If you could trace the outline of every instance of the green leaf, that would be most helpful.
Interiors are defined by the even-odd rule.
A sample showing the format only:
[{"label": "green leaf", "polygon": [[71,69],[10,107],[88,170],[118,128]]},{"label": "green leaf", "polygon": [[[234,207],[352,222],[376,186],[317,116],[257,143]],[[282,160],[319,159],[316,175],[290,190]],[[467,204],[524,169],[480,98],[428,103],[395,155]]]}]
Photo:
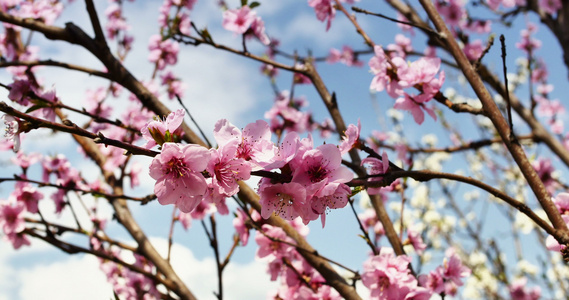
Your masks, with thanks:
[{"label": "green leaf", "polygon": [[252,9],[261,5],[262,4],[256,1],[253,2],[248,6]]},{"label": "green leaf", "polygon": [[48,107],[50,106],[46,103],[42,103],[44,102],[40,103],[39,103],[35,105],[34,105],[26,110],[26,113],[29,113],[39,109]]},{"label": "green leaf", "polygon": [[241,5],[243,6],[247,6],[247,4],[248,0],[241,0]]}]

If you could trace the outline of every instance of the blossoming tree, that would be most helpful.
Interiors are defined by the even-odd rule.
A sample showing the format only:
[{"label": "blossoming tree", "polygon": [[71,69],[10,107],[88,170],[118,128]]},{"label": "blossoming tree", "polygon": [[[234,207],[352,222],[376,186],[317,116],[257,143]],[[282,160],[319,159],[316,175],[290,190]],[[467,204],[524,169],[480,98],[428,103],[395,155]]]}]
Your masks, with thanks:
[{"label": "blossoming tree", "polygon": [[[399,1],[309,0],[305,3],[229,1],[164,0],[155,15],[156,34],[139,33],[147,40],[147,61],[128,62],[137,50],[131,22],[139,16],[128,14],[140,3],[129,1],[0,0],[0,67],[7,71],[0,83],[6,94],[0,105],[6,130],[0,149],[12,165],[1,170],[0,213],[3,241],[17,249],[33,246],[39,239],[69,254],[95,255],[117,299],[195,299],[195,283],[180,278],[171,259],[176,227],[192,230],[191,221],[200,221],[216,261],[217,299],[231,297],[231,291],[224,289],[224,271],[240,247],[251,246],[250,235],[254,235],[255,256],[266,264],[267,275],[279,288],[267,291],[268,299],[421,299],[457,297],[488,299],[518,299],[561,298],[569,293],[568,232],[569,193],[561,175],[569,168],[569,136],[564,133],[564,102],[555,98],[554,84],[562,90],[569,62],[569,4],[560,1],[442,0]],[[205,94],[199,100],[184,95],[196,88],[178,72],[198,74],[207,70],[176,70],[187,48],[208,50],[207,59],[217,60],[219,52],[255,65],[257,71],[237,75],[245,82],[264,77],[269,79],[261,98],[273,99],[264,113],[238,127],[229,118],[220,118],[213,124],[200,124],[196,109],[219,110],[215,97]],[[290,37],[305,28],[280,25],[287,14],[303,14],[318,22],[318,36],[336,31],[340,45],[324,51],[317,42],[303,46]],[[166,218],[167,254],[161,253],[138,219],[137,212],[170,210]],[[83,99],[61,97],[64,90],[77,88],[70,82],[50,86],[49,69],[90,75]],[[51,58],[58,46],[81,52],[78,61],[62,61]],[[42,146],[37,133],[43,132],[41,139],[57,138],[73,141],[74,149]],[[331,240],[327,247],[313,247],[308,225]],[[341,223],[360,247],[344,241],[329,226]],[[60,20],[67,8],[85,14],[70,20]],[[548,31],[547,44],[558,50],[544,49],[537,34]],[[151,74],[135,72],[142,63],[149,63]],[[213,18],[199,18],[204,9],[214,10]],[[309,102],[327,113],[307,111]],[[153,187],[140,184],[146,173]],[[79,158],[90,162],[88,166],[72,163]],[[357,265],[342,260],[355,256]],[[209,87],[209,93],[225,87]]]}]

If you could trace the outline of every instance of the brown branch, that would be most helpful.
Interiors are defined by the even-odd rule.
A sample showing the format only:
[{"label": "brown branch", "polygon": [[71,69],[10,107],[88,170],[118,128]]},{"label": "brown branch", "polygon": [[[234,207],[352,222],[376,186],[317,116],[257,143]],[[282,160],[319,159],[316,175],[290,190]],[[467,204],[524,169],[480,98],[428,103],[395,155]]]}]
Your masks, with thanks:
[{"label": "brown branch", "polygon": [[366,179],[354,179],[346,185],[351,186],[380,187],[388,186],[398,178],[409,177],[417,181],[423,182],[435,179],[446,179],[465,183],[479,188],[489,193],[495,197],[502,200],[526,215],[549,234],[550,234],[557,238],[561,238],[561,232],[542,219],[530,208],[524,203],[509,196],[500,190],[475,179],[455,174],[429,171],[430,170],[410,171],[400,170],[377,175],[370,176],[370,178],[376,177],[382,179],[373,181],[369,181]]},{"label": "brown branch", "polygon": [[100,22],[93,2],[92,0],[85,0],[86,8],[88,12],[89,16],[93,29],[95,33],[95,41],[103,46],[108,47],[106,41]]},{"label": "brown branch", "polygon": [[110,79],[110,74],[97,70],[81,66],[63,62],[56,61],[49,59],[48,60],[30,61],[18,61],[4,62],[0,62],[0,68],[15,66],[25,66],[29,67],[42,66],[53,66],[81,72],[107,79]]},{"label": "brown branch", "polygon": [[446,47],[453,56],[478,97],[482,103],[484,109],[497,130],[535,195],[540,204],[547,214],[554,227],[559,230],[555,236],[558,241],[564,244],[569,243],[568,229],[557,208],[551,200],[550,196],[535,170],[527,158],[523,149],[519,143],[512,142],[510,139],[511,132],[509,126],[486,88],[480,77],[475,71],[444,22],[442,18],[437,11],[432,2],[425,0],[420,0],[421,4],[429,16],[434,25],[444,38],[444,42]]},{"label": "brown branch", "polygon": [[102,133],[96,134],[81,128],[67,119],[63,119],[63,124],[52,122],[38,118],[32,116],[21,112],[9,106],[4,102],[0,102],[0,111],[27,121],[22,127],[24,128],[23,132],[27,132],[34,129],[43,128],[49,128],[58,131],[65,132],[89,138],[98,143],[115,146],[126,150],[131,154],[148,156],[153,157],[159,154],[158,152],[150,150],[117,140],[107,138],[102,135]]},{"label": "brown branch", "polygon": [[[346,280],[335,271],[328,262],[328,261],[321,257],[315,249],[288,223],[280,217],[271,216],[266,220],[268,224],[282,228],[288,236],[296,242],[297,250],[311,266],[312,266],[325,278],[327,283],[337,291],[338,291],[343,298],[348,299],[361,299],[354,288],[346,282]],[[250,205],[260,213],[261,211],[261,206],[259,203],[259,196],[248,186],[244,182],[239,182],[240,190],[238,194],[239,198]]]}]

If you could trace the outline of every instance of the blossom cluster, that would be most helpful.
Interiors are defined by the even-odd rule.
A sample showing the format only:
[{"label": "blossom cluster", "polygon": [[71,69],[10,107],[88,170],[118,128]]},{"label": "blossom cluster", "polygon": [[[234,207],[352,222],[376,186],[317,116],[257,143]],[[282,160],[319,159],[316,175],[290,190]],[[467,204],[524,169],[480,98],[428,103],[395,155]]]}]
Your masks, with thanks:
[{"label": "blossom cluster", "polygon": [[263,45],[269,45],[271,41],[265,32],[265,27],[263,21],[249,5],[244,5],[240,8],[231,10],[226,10],[223,14],[223,18],[222,25],[226,30],[234,32],[234,33],[243,35],[247,38],[256,37]]},{"label": "blossom cluster", "polygon": [[[386,90],[389,95],[396,99],[394,108],[406,110],[411,113],[416,123],[422,124],[424,120],[424,112],[427,112],[432,118],[436,120],[436,116],[432,108],[428,107],[427,104],[439,91],[443,84],[445,79],[445,72],[440,70],[441,59],[434,57],[422,57],[414,62],[408,63],[400,56],[390,57],[386,54],[381,46],[374,46],[375,56],[370,59],[369,65],[374,76],[370,86],[370,90],[381,91]],[[410,93],[405,90],[410,88],[419,90],[419,94]]]},{"label": "blossom cluster", "polygon": [[207,201],[216,205],[220,213],[228,213],[225,203],[225,198],[235,195],[239,190],[238,182],[249,179],[252,171],[264,172],[269,175],[261,179],[258,190],[262,207],[261,216],[266,219],[273,213],[287,220],[292,220],[300,216],[305,224],[320,217],[324,226],[327,209],[343,208],[347,203],[352,190],[345,184],[353,178],[353,173],[346,167],[341,164],[343,154],[347,153],[359,137],[359,129],[352,124],[347,132],[347,136],[341,145],[327,144],[314,147],[311,136],[301,139],[294,130],[286,134],[277,147],[271,140],[271,131],[268,123],[261,120],[248,124],[242,131],[224,119],[220,120],[215,124],[214,135],[218,148],[210,149],[194,144],[182,145],[175,138],[183,119],[183,111],[179,110],[170,114],[165,121],[151,121],[142,130],[148,149],[160,144],[162,152],[154,158],[150,167],[150,176],[157,180],[154,190],[161,204],[176,204],[182,212],[190,213],[201,201]]},{"label": "blossom cluster", "polygon": [[411,273],[409,266],[411,258],[405,255],[395,256],[391,248],[380,248],[380,254],[369,258],[364,264],[364,271],[362,275],[362,283],[371,290],[371,299],[429,299],[435,293],[439,294],[441,293],[452,296],[456,295],[457,288],[463,284],[461,279],[470,275],[471,271],[463,265],[460,259],[451,247],[448,249],[442,266],[438,267],[427,275],[420,275],[418,281]]}]

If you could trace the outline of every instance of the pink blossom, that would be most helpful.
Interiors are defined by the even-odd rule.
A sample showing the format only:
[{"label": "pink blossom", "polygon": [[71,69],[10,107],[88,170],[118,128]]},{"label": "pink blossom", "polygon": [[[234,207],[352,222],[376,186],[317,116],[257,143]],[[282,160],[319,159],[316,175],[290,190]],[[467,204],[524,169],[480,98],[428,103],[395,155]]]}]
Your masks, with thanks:
[{"label": "pink blossom", "polygon": [[223,20],[222,25],[225,29],[233,32],[237,34],[244,34],[250,27],[256,19],[256,12],[252,11],[249,6],[244,6],[240,8],[232,10],[226,10],[223,14]]},{"label": "pink blossom", "polygon": [[13,142],[13,150],[14,152],[18,152],[20,147],[20,125],[21,121],[10,115],[2,115],[1,119],[2,118],[6,127],[4,137],[8,140],[14,141]]},{"label": "pink blossom", "polygon": [[[367,166],[369,176],[370,175],[379,175],[384,174],[388,171],[389,167],[389,161],[385,150],[382,154],[382,158],[381,160],[377,158],[373,157],[368,157],[363,159],[361,163],[362,166]],[[380,194],[382,187],[369,187],[365,190],[367,190],[368,194],[373,195]],[[371,182],[380,180],[383,178],[378,176],[379,177],[372,177],[367,180]]]},{"label": "pink blossom", "polygon": [[[275,227],[267,224],[262,225],[262,233],[257,231],[255,238],[255,240],[259,247],[257,250],[256,256],[260,258],[269,257],[272,261],[279,260],[284,257],[291,258],[294,254],[294,247],[288,244],[282,242],[295,243],[291,238],[287,236],[283,229],[279,227]],[[267,238],[269,237],[273,239]]]},{"label": "pink blossom", "polygon": [[28,106],[30,102],[29,101],[28,93],[34,90],[33,86],[30,83],[27,79],[22,80],[16,80],[11,84],[9,85],[10,89],[8,96],[9,99],[20,104],[24,106]]},{"label": "pink blossom", "polygon": [[168,70],[165,74],[161,75],[162,82],[162,86],[163,85],[167,87],[168,97],[169,99],[173,99],[177,97],[183,98],[184,92],[187,87],[186,83],[181,82],[179,78],[176,78],[172,72]]},{"label": "pink blossom", "polygon": [[237,155],[239,144],[238,140],[233,139],[229,142],[221,146],[217,149],[210,149],[211,159],[207,167],[207,170],[212,177],[212,185],[216,188],[217,192],[225,197],[229,197],[235,194],[239,191],[238,181],[246,180],[250,178],[251,169],[251,165],[246,162],[243,158],[238,158]]},{"label": "pink blossom", "polygon": [[467,18],[467,14],[464,7],[465,3],[461,0],[446,0],[442,1],[435,1],[436,7],[440,14],[444,17],[445,23],[449,26],[455,26],[460,27],[464,26],[465,22]]},{"label": "pink blossom", "polygon": [[329,63],[333,63],[340,62],[345,64],[348,66],[359,66],[357,67],[363,66],[363,62],[358,60],[354,53],[353,49],[345,44],[342,48],[342,51],[332,48],[330,51],[329,55],[326,60]]},{"label": "pink blossom", "polygon": [[533,168],[535,169],[540,179],[543,183],[547,189],[548,193],[553,194],[559,186],[557,182],[552,176],[552,174],[555,170],[552,164],[550,159],[541,158],[537,160],[532,163]]},{"label": "pink blossom", "polygon": [[492,23],[490,20],[469,20],[468,24],[466,25],[466,29],[470,30],[472,32],[477,34],[481,34],[490,33],[492,29],[491,27]]},{"label": "pink blossom", "polygon": [[344,136],[342,137],[342,141],[339,147],[341,154],[343,155],[347,153],[352,149],[358,145],[360,136],[361,128],[361,123],[359,119],[358,120],[357,126],[349,123],[348,127],[344,133]]},{"label": "pink blossom", "polygon": [[509,291],[511,299],[516,300],[538,300],[541,296],[541,289],[538,285],[532,288],[528,288],[527,283],[527,277],[522,277],[515,280],[511,283],[509,287]]},{"label": "pink blossom", "polygon": [[140,185],[140,181],[139,177],[140,173],[142,170],[142,164],[138,162],[134,162],[131,166],[130,171],[128,174],[128,175],[130,178],[130,185],[132,189]]},{"label": "pink blossom", "polygon": [[405,110],[409,111],[412,115],[415,122],[419,125],[423,123],[424,119],[424,114],[423,110],[425,111],[435,120],[437,119],[436,115],[433,110],[423,103],[431,99],[424,96],[424,94],[419,95],[415,96],[410,96],[409,94],[405,93],[404,97],[398,98],[393,108]]},{"label": "pink blossom", "polygon": [[265,26],[263,21],[260,17],[256,17],[253,22],[250,26],[250,30],[251,34],[248,34],[247,37],[254,36],[263,44],[267,46],[270,44],[270,40],[266,33],[265,32]]},{"label": "pink blossom", "polygon": [[425,287],[434,293],[440,294],[441,293],[445,290],[445,285],[442,273],[443,269],[439,265],[435,270],[431,271],[428,275],[420,275],[419,277],[419,281],[421,286]]},{"label": "pink blossom", "polygon": [[177,61],[177,57],[179,50],[179,46],[177,42],[168,39],[164,41],[161,35],[154,35],[150,37],[149,43],[149,47],[150,53],[147,60],[156,64],[158,70],[162,70],[168,65],[175,65]]},{"label": "pink blossom", "polygon": [[193,8],[193,7],[197,1],[198,0],[171,0],[172,4],[179,6],[182,6],[188,8],[186,9],[192,10]]},{"label": "pink blossom", "polygon": [[332,144],[324,144],[315,149],[307,150],[302,157],[302,164],[295,170],[292,181],[297,182],[303,185],[307,188],[307,196],[313,196],[320,188],[329,183],[345,183],[353,179],[353,173],[346,167],[341,164],[341,153],[337,146]]},{"label": "pink blossom", "polygon": [[179,212],[177,219],[181,224],[184,229],[185,230],[187,231],[191,226],[192,220],[191,213],[189,213]]},{"label": "pink blossom", "polygon": [[389,44],[387,47],[388,52],[390,55],[390,57],[398,57],[405,58],[407,54],[413,50],[411,43],[411,39],[401,34],[397,34],[395,37],[395,44]]},{"label": "pink blossom", "polygon": [[487,0],[487,3],[489,7],[493,10],[497,10],[499,7],[501,3],[504,8],[511,8],[515,6],[516,5],[516,1],[514,0]]},{"label": "pink blossom", "polygon": [[163,205],[170,204],[176,204],[182,212],[188,213],[195,209],[205,194],[207,189],[207,184],[201,172],[205,170],[210,159],[210,154],[206,148],[194,144],[190,144],[182,146],[174,143],[164,143],[162,152],[154,158],[150,166],[150,176],[157,181],[155,185],[154,190],[159,202]]},{"label": "pink blossom", "polygon": [[407,231],[407,235],[409,240],[414,248],[418,255],[422,255],[422,254],[427,247],[427,246],[424,242],[419,232],[411,228],[410,227]]},{"label": "pink blossom", "polygon": [[149,122],[143,127],[141,131],[143,138],[147,140],[147,142],[143,147],[150,149],[157,145],[163,146],[162,145],[167,142],[180,142],[183,132],[180,126],[182,125],[185,112],[184,112],[183,108],[170,113],[164,121],[160,120],[154,120]]},{"label": "pink blossom", "polygon": [[22,232],[25,228],[25,223],[23,215],[25,208],[24,203],[20,202],[12,203],[9,201],[2,201],[0,204],[0,227],[1,225],[5,234],[16,234]]},{"label": "pink blossom", "polygon": [[445,253],[445,258],[443,264],[443,270],[442,275],[444,279],[450,280],[458,286],[462,286],[462,278],[470,276],[471,270],[467,267],[462,264],[461,260],[455,252],[454,248],[449,248]]},{"label": "pink blossom", "polygon": [[[314,213],[321,216],[322,227],[325,227],[326,215],[328,209],[337,209],[342,208],[346,206],[348,202],[348,197],[351,193],[351,189],[346,185],[342,183],[332,182],[322,187],[314,196],[311,200],[311,208]],[[309,218],[309,216],[304,218],[306,223]]]},{"label": "pink blossom", "polygon": [[20,4],[19,17],[25,18],[38,19],[43,21],[47,25],[52,25],[54,21],[58,18],[61,13],[63,9],[63,3],[54,3],[48,0],[40,0],[38,1],[34,1],[32,2],[26,1]]},{"label": "pink blossom", "polygon": [[246,246],[248,242],[249,236],[249,226],[247,225],[247,221],[249,218],[245,212],[241,209],[237,209],[235,214],[235,218],[233,220],[233,225],[236,231],[236,232],[240,239],[241,243],[242,246]]},{"label": "pink blossom", "polygon": [[327,21],[326,28],[327,32],[330,29],[332,20],[334,19],[336,11],[333,4],[333,0],[308,0],[309,6],[314,8],[316,16],[319,21]]},{"label": "pink blossom", "polygon": [[129,30],[130,26],[126,22],[126,20],[123,15],[121,6],[116,4],[112,4],[104,11],[108,21],[105,26],[108,38],[112,40],[122,32]]},{"label": "pink blossom", "polygon": [[38,213],[38,202],[45,196],[30,184],[26,182],[17,182],[15,188],[15,189],[12,195],[16,198],[17,201],[24,203],[27,211],[33,213]]},{"label": "pink blossom", "polygon": [[4,235],[3,239],[9,241],[15,249],[19,249],[21,246],[25,245],[29,245],[31,244],[29,240],[25,234],[21,233],[12,233]]},{"label": "pink blossom", "polygon": [[191,20],[189,16],[185,13],[181,13],[179,16],[180,22],[179,20],[178,28],[180,32],[181,33],[185,35],[190,36],[192,27],[191,24]]},{"label": "pink blossom", "polygon": [[392,250],[384,247],[380,249],[380,254],[376,256],[371,257],[364,262],[364,270],[362,276],[362,283],[371,290],[371,299],[405,299],[405,296],[417,287],[417,281],[410,272],[408,268],[411,258],[405,255],[395,256]]},{"label": "pink blossom", "polygon": [[358,214],[358,217],[363,226],[367,229],[369,228],[373,228],[375,241],[378,241],[380,237],[384,235],[385,233],[382,223],[378,219],[374,209],[370,208],[368,208],[362,213]]},{"label": "pink blossom", "polygon": [[271,140],[271,134],[269,124],[262,120],[258,120],[254,123],[248,124],[242,132],[236,127],[230,123],[225,119],[221,119],[215,124],[214,131],[214,136],[218,145],[222,146],[228,143],[232,140],[238,140],[238,145],[236,158],[241,158],[250,163],[253,170],[259,170],[272,161],[274,157],[276,149]]},{"label": "pink blossom", "polygon": [[527,25],[527,29],[524,29],[520,31],[521,41],[516,43],[517,48],[526,52],[534,51],[540,48],[541,46],[541,41],[533,38],[531,36],[537,31],[537,27],[536,25],[532,23],[528,23]]},{"label": "pink blossom", "polygon": [[16,156],[11,158],[12,163],[21,167],[24,171],[28,169],[31,165],[41,160],[42,156],[40,153],[31,153],[28,155],[21,151],[19,151]]},{"label": "pink blossom", "polygon": [[484,48],[480,39],[478,39],[474,41],[465,45],[463,50],[467,58],[472,61],[476,60],[480,58],[483,52]]},{"label": "pink blossom", "polygon": [[562,2],[559,0],[539,0],[539,6],[542,10],[551,15],[556,14],[558,10],[562,8]]},{"label": "pink blossom", "polygon": [[261,216],[265,219],[269,218],[273,212],[274,213],[286,220],[293,220],[303,213],[306,200],[306,189],[299,183],[292,182],[290,183],[264,184],[259,188],[260,201],[259,201],[262,207]]},{"label": "pink blossom", "polygon": [[303,98],[291,99],[288,91],[282,91],[277,97],[274,104],[269,111],[265,112],[264,117],[270,120],[271,126],[270,125],[271,131],[281,134],[286,130],[294,131],[301,133],[310,128],[309,121],[311,117],[309,113],[306,113],[300,110],[301,107],[305,102]]}]

